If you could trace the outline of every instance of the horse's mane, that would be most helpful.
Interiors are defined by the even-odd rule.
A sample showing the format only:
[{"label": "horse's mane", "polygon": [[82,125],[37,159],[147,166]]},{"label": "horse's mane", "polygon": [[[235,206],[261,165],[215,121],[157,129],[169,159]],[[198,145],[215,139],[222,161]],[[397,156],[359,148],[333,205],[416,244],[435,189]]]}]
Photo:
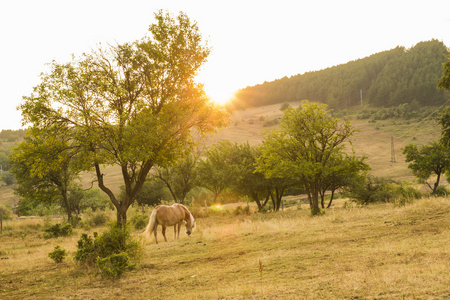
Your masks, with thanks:
[{"label": "horse's mane", "polygon": [[195,221],[193,216],[188,209],[184,205],[179,203],[176,203],[172,205],[177,206],[178,206],[182,208],[184,210],[185,214],[185,220],[190,219],[190,221],[191,221],[193,225]]}]

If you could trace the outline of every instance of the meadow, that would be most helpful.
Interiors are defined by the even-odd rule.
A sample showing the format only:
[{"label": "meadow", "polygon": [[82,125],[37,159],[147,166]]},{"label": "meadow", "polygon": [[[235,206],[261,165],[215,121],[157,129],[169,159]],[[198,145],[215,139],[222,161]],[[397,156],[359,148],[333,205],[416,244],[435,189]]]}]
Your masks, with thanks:
[{"label": "meadow", "polygon": [[[276,213],[235,214],[235,207],[211,212],[197,219],[197,229],[191,237],[184,235],[178,240],[173,240],[171,227],[168,231],[168,243],[155,244],[154,238],[142,239],[141,230],[132,231],[132,235],[141,241],[143,246],[141,261],[135,268],[116,281],[104,279],[92,269],[78,266],[73,257],[81,233],[102,232],[107,227],[75,228],[72,236],[53,239],[43,239],[44,222],[57,223],[60,219],[24,218],[3,221],[3,231],[0,235],[0,299],[279,299],[450,299],[450,198],[425,198],[402,206],[386,203],[360,207],[346,199],[335,199],[334,206],[320,217],[311,217],[306,202]],[[351,118],[352,123],[357,131],[352,139],[355,154],[367,156],[372,175],[416,182],[402,155],[402,148],[409,143],[424,144],[439,138],[439,128],[433,120],[410,121],[389,119],[376,122]],[[233,124],[205,141],[206,146],[223,139],[239,143],[248,141],[252,146],[261,143],[264,131],[275,127],[282,114],[279,104],[267,107],[243,110],[233,113]],[[105,180],[117,193],[121,183],[119,171],[112,167],[107,169]],[[59,265],[47,256],[58,245],[69,252],[68,257]],[[0,190],[0,203],[13,204],[18,202],[10,187],[2,186]],[[82,181],[89,182],[91,175],[86,173]],[[396,160],[392,161],[392,145]]]},{"label": "meadow", "polygon": [[[424,198],[402,206],[379,204],[359,208],[343,199],[337,200],[337,206],[319,217],[311,217],[306,203],[278,213],[235,214],[231,211],[219,211],[197,219],[197,230],[189,237],[183,234],[179,240],[174,240],[169,229],[168,241],[155,244],[154,238],[142,239],[143,251],[140,264],[116,281],[105,280],[91,269],[78,266],[72,257],[83,229],[76,229],[71,237],[48,239],[42,238],[42,220],[8,221],[1,237],[0,256],[0,299],[260,299],[450,299],[450,198]],[[57,244],[68,251],[70,255],[59,265],[47,256]],[[132,235],[141,240],[141,231],[133,231]],[[103,228],[93,228],[90,233],[103,230]]]}]

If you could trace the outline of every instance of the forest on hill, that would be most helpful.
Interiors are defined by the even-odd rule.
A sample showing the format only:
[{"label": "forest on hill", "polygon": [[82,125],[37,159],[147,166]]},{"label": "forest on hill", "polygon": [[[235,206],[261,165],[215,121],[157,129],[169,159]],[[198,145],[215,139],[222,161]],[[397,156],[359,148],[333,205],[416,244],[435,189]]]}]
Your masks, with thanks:
[{"label": "forest on hill", "polygon": [[340,109],[361,105],[361,93],[365,104],[375,107],[391,107],[407,103],[417,107],[441,105],[450,99],[449,94],[437,89],[437,82],[442,75],[443,63],[447,60],[446,56],[450,53],[444,43],[437,40],[432,40],[419,43],[409,49],[399,46],[394,49],[374,54],[368,57],[318,71],[310,72],[280,79],[249,87],[239,90],[229,104],[229,109],[243,109],[249,107],[257,107],[286,102],[304,100],[315,101],[328,104],[331,108]]}]

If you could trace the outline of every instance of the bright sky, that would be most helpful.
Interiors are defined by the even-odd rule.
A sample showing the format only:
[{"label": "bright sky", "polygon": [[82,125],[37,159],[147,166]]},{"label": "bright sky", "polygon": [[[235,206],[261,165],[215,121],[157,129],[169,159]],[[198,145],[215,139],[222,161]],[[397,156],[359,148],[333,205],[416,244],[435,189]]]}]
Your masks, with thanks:
[{"label": "bright sky", "polygon": [[238,89],[292,75],[326,68],[394,48],[398,45],[409,48],[419,42],[436,38],[450,48],[450,0],[407,1],[399,0],[358,1],[334,0],[315,1],[293,0],[264,1],[242,0],[213,1],[209,0],[105,0],[0,0],[0,129],[21,129],[21,115],[16,109],[24,95],[30,95],[33,87],[39,83],[39,74],[46,70],[45,64],[52,61],[69,62],[73,53],[77,56],[96,47],[98,43],[130,42],[139,39],[145,35],[150,24],[154,22],[153,13],[159,9],[164,9],[175,15],[182,11],[198,24],[203,36],[209,40],[212,51],[207,63],[203,67],[198,79],[205,84],[206,91],[215,101],[224,102]]}]

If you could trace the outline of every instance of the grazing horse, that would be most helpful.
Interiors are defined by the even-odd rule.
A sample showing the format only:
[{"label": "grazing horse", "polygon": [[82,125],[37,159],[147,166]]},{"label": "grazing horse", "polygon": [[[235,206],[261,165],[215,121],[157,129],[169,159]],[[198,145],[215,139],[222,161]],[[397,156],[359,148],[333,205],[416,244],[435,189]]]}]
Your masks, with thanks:
[{"label": "grazing horse", "polygon": [[[186,223],[186,232],[189,236],[195,227],[195,221],[193,216],[185,206],[181,204],[176,203],[171,206],[162,205],[158,206],[152,211],[149,222],[148,226],[143,234],[150,236],[152,232],[154,233],[156,244],[158,243],[157,238],[157,226],[160,225],[162,226],[162,233],[166,242],[167,240],[165,233],[167,226],[174,226],[174,239],[179,238],[180,229],[184,220]],[[178,232],[177,229],[177,224],[178,226]]]}]

